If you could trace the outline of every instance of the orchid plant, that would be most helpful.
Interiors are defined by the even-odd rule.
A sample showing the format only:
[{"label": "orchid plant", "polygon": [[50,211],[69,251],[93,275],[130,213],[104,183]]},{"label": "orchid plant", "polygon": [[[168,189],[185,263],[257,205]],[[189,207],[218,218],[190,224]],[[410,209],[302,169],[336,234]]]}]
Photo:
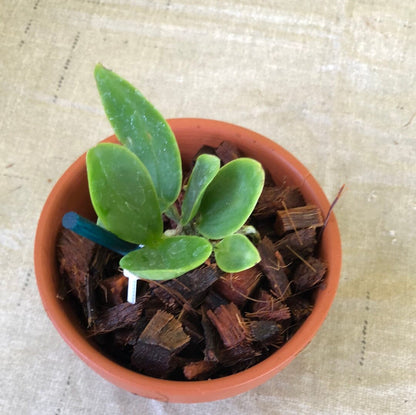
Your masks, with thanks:
[{"label": "orchid plant", "polygon": [[[213,155],[203,154],[198,157],[185,188],[180,210],[175,203],[182,189],[182,169],[180,153],[174,134],[165,119],[139,91],[115,73],[98,64],[94,72],[97,85],[106,114],[121,144],[101,143],[87,152],[87,172],[89,189],[92,203],[98,218],[98,224],[127,242],[137,244],[137,248],[121,257],[120,265],[126,276],[155,280],[172,279],[200,266],[213,254],[218,267],[226,272],[238,272],[254,266],[260,259],[257,249],[244,233],[244,226],[259,199],[264,183],[264,171],[260,163],[250,158],[239,158],[221,167],[219,158]],[[177,223],[174,229],[164,229],[163,214]]]}]

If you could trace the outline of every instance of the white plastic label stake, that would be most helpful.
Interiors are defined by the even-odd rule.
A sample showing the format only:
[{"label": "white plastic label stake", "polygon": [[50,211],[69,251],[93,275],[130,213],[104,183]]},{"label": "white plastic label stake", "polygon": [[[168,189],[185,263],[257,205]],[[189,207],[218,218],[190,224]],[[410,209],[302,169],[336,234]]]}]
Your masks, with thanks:
[{"label": "white plastic label stake", "polygon": [[124,276],[128,278],[128,284],[127,301],[132,304],[136,304],[136,300],[137,280],[141,278],[127,270],[123,270],[123,272]]}]

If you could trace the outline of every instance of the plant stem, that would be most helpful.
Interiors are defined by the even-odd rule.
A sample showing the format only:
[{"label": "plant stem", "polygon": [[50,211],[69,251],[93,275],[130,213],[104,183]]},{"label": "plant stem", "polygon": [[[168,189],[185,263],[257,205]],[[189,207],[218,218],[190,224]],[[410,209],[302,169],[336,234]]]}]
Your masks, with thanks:
[{"label": "plant stem", "polygon": [[179,224],[180,220],[180,215],[177,208],[175,204],[172,205],[164,212],[167,217],[172,220],[177,224]]}]

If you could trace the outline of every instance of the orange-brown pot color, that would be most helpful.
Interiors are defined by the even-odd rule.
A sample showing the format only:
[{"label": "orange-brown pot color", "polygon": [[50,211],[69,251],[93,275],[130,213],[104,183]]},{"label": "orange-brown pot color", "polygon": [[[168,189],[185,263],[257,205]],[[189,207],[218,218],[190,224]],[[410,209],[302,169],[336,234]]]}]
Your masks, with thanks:
[{"label": "orange-brown pot color", "polygon": [[[34,255],[36,276],[39,292],[46,312],[60,334],[79,357],[101,376],[119,387],[138,395],[163,401],[191,403],[217,400],[233,396],[249,390],[265,382],[285,367],[310,342],[325,319],[335,295],[340,275],[341,265],[341,241],[335,217],[332,213],[323,235],[321,246],[321,257],[328,265],[325,287],[317,293],[315,305],[311,314],[290,340],[272,355],[260,363],[242,372],[218,379],[202,381],[173,381],[156,379],[136,373],[119,365],[102,354],[92,341],[87,338],[69,304],[56,299],[59,277],[57,268],[55,243],[61,226],[61,219],[65,213],[72,210],[90,218],[95,218],[89,197],[84,154],[72,164],[59,180],[48,197],[41,214],[36,234]],[[233,142],[247,155],[260,161],[277,183],[285,182],[299,187],[307,202],[319,205],[324,215],[328,212],[330,205],[320,186],[304,166],[295,158],[276,143],[250,130],[230,124],[211,120],[190,118],[168,120],[178,141],[184,163],[188,163],[197,150],[204,144],[215,146],[226,140]],[[118,142],[113,135],[105,141]]]}]

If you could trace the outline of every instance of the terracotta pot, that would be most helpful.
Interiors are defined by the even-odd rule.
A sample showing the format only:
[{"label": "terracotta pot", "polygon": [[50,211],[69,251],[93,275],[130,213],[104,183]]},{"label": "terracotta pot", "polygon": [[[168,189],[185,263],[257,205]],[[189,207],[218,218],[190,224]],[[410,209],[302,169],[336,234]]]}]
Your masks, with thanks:
[{"label": "terracotta pot", "polygon": [[[328,265],[325,288],[317,292],[315,305],[311,314],[290,340],[272,355],[260,363],[242,372],[218,379],[203,381],[172,381],[156,379],[136,373],[119,365],[102,354],[91,340],[87,338],[68,302],[62,302],[56,298],[58,287],[58,275],[55,244],[61,225],[62,216],[71,209],[92,219],[94,214],[89,197],[84,154],[65,172],[54,187],[45,204],[39,220],[35,242],[35,270],[39,292],[46,312],[60,334],[78,356],[100,375],[117,386],[138,395],[163,401],[192,403],[217,400],[233,396],[253,388],[268,380],[285,367],[311,340],[324,321],[335,295],[340,275],[341,263],[341,242],[336,220],[333,213],[324,232],[321,247],[321,257]],[[307,202],[319,205],[326,216],[330,205],[318,183],[299,161],[277,144],[262,136],[247,129],[223,122],[201,119],[173,119],[169,122],[177,138],[184,162],[186,164],[203,144],[215,146],[226,140],[236,143],[245,154],[258,160],[268,169],[277,183],[283,180],[300,188]],[[117,142],[116,138],[112,136],[105,141]]]}]

